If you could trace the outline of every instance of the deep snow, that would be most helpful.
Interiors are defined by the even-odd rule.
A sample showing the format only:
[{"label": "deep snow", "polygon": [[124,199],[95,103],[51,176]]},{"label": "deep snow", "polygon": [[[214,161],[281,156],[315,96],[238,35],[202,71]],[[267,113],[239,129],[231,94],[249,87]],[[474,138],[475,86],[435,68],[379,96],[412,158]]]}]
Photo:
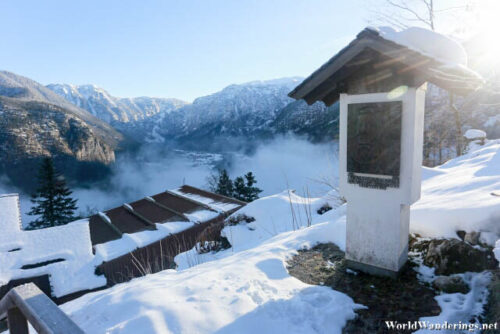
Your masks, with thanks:
[{"label": "deep snow", "polygon": [[[88,221],[83,220],[60,226],[38,230],[26,231],[19,230],[8,233],[4,231],[0,234],[0,244],[2,248],[0,252],[0,286],[6,284],[11,280],[48,274],[53,293],[57,297],[82,290],[95,288],[106,284],[106,279],[102,276],[95,275],[94,257],[91,244]],[[30,269],[21,269],[25,265],[36,264],[57,259],[64,259],[64,261]]]},{"label": "deep snow", "polygon": [[384,27],[370,27],[370,29],[377,31],[383,38],[428,56],[450,65],[467,67],[467,53],[461,44],[453,40],[448,37],[433,31],[419,27],[411,27],[399,31],[385,25]]},{"label": "deep snow", "polygon": [[[90,294],[63,305],[63,309],[86,331],[94,333],[152,333],[340,333],[347,320],[354,317],[354,310],[359,307],[346,295],[325,287],[308,285],[290,276],[286,269],[286,260],[300,249],[324,242],[333,242],[345,250],[345,206],[334,191],[321,198],[305,198],[287,191],[252,202],[232,216],[245,215],[253,217],[256,221],[224,227],[223,233],[234,247],[215,253],[199,254],[193,249],[174,258],[179,265],[178,270],[168,270],[112,287],[106,290]],[[489,141],[483,146],[473,146],[468,154],[433,169],[425,169],[421,201],[414,206],[411,218],[411,231],[430,237],[456,237],[456,229],[468,231],[478,229],[489,234],[491,240],[499,238],[496,216],[500,213],[499,198],[493,194],[499,190],[500,141]],[[467,274],[463,276],[473,290],[467,294],[442,294],[436,298],[443,311],[438,317],[420,319],[431,323],[465,321],[481,313],[486,298],[487,273]],[[433,270],[424,266],[419,266],[422,279],[431,279],[434,275]],[[320,216],[316,210],[328,202],[333,209]],[[500,257],[500,239],[495,253]]]},{"label": "deep snow", "polygon": [[[19,198],[17,194],[5,194],[0,196],[0,220],[2,223],[2,228],[4,233],[11,233],[15,232],[19,230],[21,226],[21,222],[19,202]],[[4,247],[4,245],[0,244],[0,252]]]},{"label": "deep snow", "polygon": [[[482,146],[472,142],[470,152],[435,168],[423,168],[422,198],[411,208],[411,230],[424,236],[435,237],[456,237],[456,230],[478,231],[494,233],[498,236],[500,229],[500,140],[489,140]],[[488,241],[493,247],[494,237],[489,235]]]},{"label": "deep snow", "polygon": [[[84,219],[66,225],[30,231],[22,230],[21,227],[18,194],[0,195],[0,263],[0,287],[12,280],[43,275],[48,275],[54,296],[59,297],[75,292],[104,286],[107,282],[105,276],[96,274],[96,268],[105,261],[111,260],[162,239],[169,235],[178,233],[191,227],[198,223],[207,221],[225,212],[239,206],[235,204],[219,202],[209,198],[184,193],[177,190],[172,190],[180,195],[203,202],[207,205],[207,209],[196,210],[186,214],[189,221],[172,221],[155,224],[156,230],[147,230],[134,233],[124,233],[121,238],[92,246],[88,220]],[[111,224],[110,218],[104,212],[98,212],[101,218]],[[34,268],[22,268],[27,265],[39,265]],[[40,265],[42,263],[54,260],[59,262]],[[124,206],[131,208],[126,202]]]},{"label": "deep snow", "polygon": [[[359,307],[346,295],[325,287],[308,285],[288,275],[285,260],[299,248],[311,247],[314,243],[332,241],[332,236],[345,234],[345,219],[337,216],[341,209],[324,216],[315,215],[313,226],[294,231],[288,228],[288,232],[267,233],[262,229],[262,234],[255,233],[246,226],[235,226],[235,234],[247,234],[246,244],[239,250],[228,249],[217,254],[217,262],[209,254],[203,259],[186,260],[186,270],[168,270],[116,286],[106,291],[90,294],[64,305],[63,309],[87,332],[97,333],[203,333],[324,333],[327,327],[329,333],[339,333],[347,320],[354,318],[354,310]],[[287,197],[281,194],[270,198],[270,202],[284,210],[288,207]],[[268,200],[264,199],[250,205],[255,210],[268,210]],[[284,219],[276,222],[277,229],[283,227]],[[266,203],[260,208],[260,202]],[[208,262],[199,265],[203,260]]]}]

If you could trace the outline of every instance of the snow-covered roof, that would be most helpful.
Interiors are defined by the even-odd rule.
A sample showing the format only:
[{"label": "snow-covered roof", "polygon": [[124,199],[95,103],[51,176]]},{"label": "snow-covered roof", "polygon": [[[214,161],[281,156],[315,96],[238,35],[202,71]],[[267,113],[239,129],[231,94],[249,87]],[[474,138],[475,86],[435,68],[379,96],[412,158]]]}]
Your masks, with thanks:
[{"label": "snow-covered roof", "polygon": [[368,27],[368,29],[375,31],[383,38],[432,58],[438,60],[444,64],[452,66],[467,66],[467,55],[465,50],[460,43],[450,38],[443,35],[427,29],[419,27],[412,27],[399,31],[389,27]]},{"label": "snow-covered roof", "polygon": [[[0,230],[4,233],[12,233],[20,230],[21,226],[21,219],[18,194],[5,194],[0,196]],[[0,250],[2,246],[0,243]]]},{"label": "snow-covered roof", "polygon": [[486,138],[486,132],[483,131],[478,129],[470,129],[465,132],[464,137],[470,140],[478,139],[482,139]]},{"label": "snow-covered roof", "polygon": [[106,285],[106,279],[95,275],[95,266],[92,261],[94,257],[91,244],[88,223],[85,219],[62,226],[28,231],[19,230],[3,231],[0,235],[0,286],[7,284],[10,280],[48,275],[54,296],[59,297],[74,292]]},{"label": "snow-covered roof", "polygon": [[331,105],[338,100],[340,93],[349,93],[356,90],[360,83],[367,92],[373,92],[381,87],[388,90],[395,88],[401,85],[418,86],[428,81],[440,87],[461,95],[467,94],[477,89],[483,82],[482,78],[476,73],[467,67],[467,55],[463,47],[457,42],[443,35],[423,28],[413,27],[400,31],[387,27],[374,28],[370,27],[360,32],[353,41],[307,78],[288,95],[296,99],[305,99],[308,105],[321,100],[327,105]]},{"label": "snow-covered roof", "polygon": [[27,278],[48,274],[54,296],[59,297],[78,291],[96,288],[106,284],[106,277],[95,275],[96,267],[103,263],[190,228],[197,224],[206,222],[230,214],[246,203],[188,186],[183,186],[172,191],[167,191],[96,214],[87,219],[73,222],[66,225],[31,231],[21,231],[18,194],[0,196],[0,226],[3,230],[0,234],[0,287],[14,279]]},{"label": "snow-covered roof", "polygon": [[146,231],[160,235],[161,225],[179,224],[187,229],[195,223],[202,223],[229,213],[247,204],[235,199],[229,198],[190,186],[185,185],[177,189],[170,190],[154,195],[107,210],[94,215],[89,218],[92,244],[97,245],[102,244],[123,238],[124,234],[134,234]]},{"label": "snow-covered roof", "polygon": [[164,238],[171,234],[176,234],[192,227],[197,224],[206,222],[233,212],[241,207],[246,203],[190,186],[185,185],[174,190],[170,190],[129,203],[125,203],[121,206],[97,214],[90,217],[90,234],[95,250],[97,264],[117,258],[138,248],[146,246]]}]

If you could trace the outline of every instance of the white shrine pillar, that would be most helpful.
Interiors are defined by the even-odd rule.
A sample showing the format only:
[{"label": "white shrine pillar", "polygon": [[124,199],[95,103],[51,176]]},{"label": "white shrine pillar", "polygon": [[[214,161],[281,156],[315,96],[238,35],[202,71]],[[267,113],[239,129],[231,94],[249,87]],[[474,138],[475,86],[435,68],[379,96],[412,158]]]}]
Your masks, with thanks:
[{"label": "white shrine pillar", "polygon": [[425,92],[425,84],[419,88],[402,86],[390,92],[353,95],[340,94],[339,177],[340,194],[347,199],[346,259],[349,267],[373,274],[395,276],[407,260],[409,228],[410,206],[420,198]]},{"label": "white shrine pillar", "polygon": [[429,53],[408,42],[416,36],[428,36],[430,40],[438,41],[466,58],[460,45],[434,32],[412,27],[400,32],[390,31],[385,29],[367,28],[360,32],[355,39],[337,53],[290,92],[289,96],[298,100],[304,99],[309,105],[321,101],[328,107],[332,105],[340,98],[339,147],[339,192],[347,199],[346,259],[349,267],[370,273],[395,276],[407,260],[410,206],[420,198],[423,137],[425,83],[429,82],[458,95],[463,95],[473,92],[484,84],[481,77],[466,67],[464,62],[459,66],[449,66],[449,62],[443,60],[446,55]]}]

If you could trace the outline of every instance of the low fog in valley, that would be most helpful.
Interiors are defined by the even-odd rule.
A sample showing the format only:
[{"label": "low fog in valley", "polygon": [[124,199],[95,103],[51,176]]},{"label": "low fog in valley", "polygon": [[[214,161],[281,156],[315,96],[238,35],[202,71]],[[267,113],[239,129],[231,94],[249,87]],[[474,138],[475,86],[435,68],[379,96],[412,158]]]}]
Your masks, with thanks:
[{"label": "low fog in valley", "polygon": [[[233,179],[250,171],[256,175],[259,187],[263,190],[261,196],[271,195],[287,189],[295,189],[297,193],[302,195],[319,196],[325,193],[332,186],[336,186],[337,178],[337,143],[313,144],[297,137],[288,136],[277,138],[269,142],[261,142],[252,153],[234,152],[219,153],[197,152],[174,150],[167,151],[145,146],[138,152],[119,155],[116,162],[112,167],[112,175],[106,183],[86,188],[72,188],[74,197],[78,200],[79,213],[84,217],[95,211],[101,211],[154,194],[186,184],[204,188],[208,187],[207,178],[219,168],[226,168]],[[0,193],[8,193],[17,192],[21,193],[21,208],[23,215],[23,225],[34,219],[27,214],[31,206],[29,195],[9,185],[8,179],[3,175],[0,181]]]}]

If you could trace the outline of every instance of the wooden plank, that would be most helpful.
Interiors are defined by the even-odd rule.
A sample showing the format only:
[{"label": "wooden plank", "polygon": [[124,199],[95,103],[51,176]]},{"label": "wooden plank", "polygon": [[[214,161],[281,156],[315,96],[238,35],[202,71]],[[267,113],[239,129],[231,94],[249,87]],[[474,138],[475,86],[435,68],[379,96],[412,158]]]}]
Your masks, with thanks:
[{"label": "wooden plank", "polygon": [[309,105],[317,101],[323,100],[327,96],[339,90],[340,84],[345,80],[346,80],[355,73],[365,70],[373,60],[374,56],[373,52],[369,47],[361,51],[341,68],[336,72],[316,87],[309,93],[304,98]]},{"label": "wooden plank", "polygon": [[6,314],[8,309],[9,309],[14,306],[13,305],[11,298],[10,299],[8,292],[0,301],[0,319],[4,318],[5,314]]},{"label": "wooden plank", "polygon": [[67,333],[82,334],[84,333],[58,306],[34,284],[25,284],[17,287],[11,290],[8,295],[12,301],[21,311],[38,333],[45,334],[63,334]]},{"label": "wooden plank", "polygon": [[16,307],[17,308],[10,308],[7,313],[8,315],[8,323],[9,333],[12,334],[29,334],[28,325],[27,319],[26,318],[20,310]]},{"label": "wooden plank", "polygon": [[361,37],[361,38],[353,40],[350,44],[343,49],[316,71],[307,78],[293,91],[288,95],[296,99],[301,99],[310,93],[320,84],[336,72],[365,48],[371,44],[371,39],[369,38]]}]

